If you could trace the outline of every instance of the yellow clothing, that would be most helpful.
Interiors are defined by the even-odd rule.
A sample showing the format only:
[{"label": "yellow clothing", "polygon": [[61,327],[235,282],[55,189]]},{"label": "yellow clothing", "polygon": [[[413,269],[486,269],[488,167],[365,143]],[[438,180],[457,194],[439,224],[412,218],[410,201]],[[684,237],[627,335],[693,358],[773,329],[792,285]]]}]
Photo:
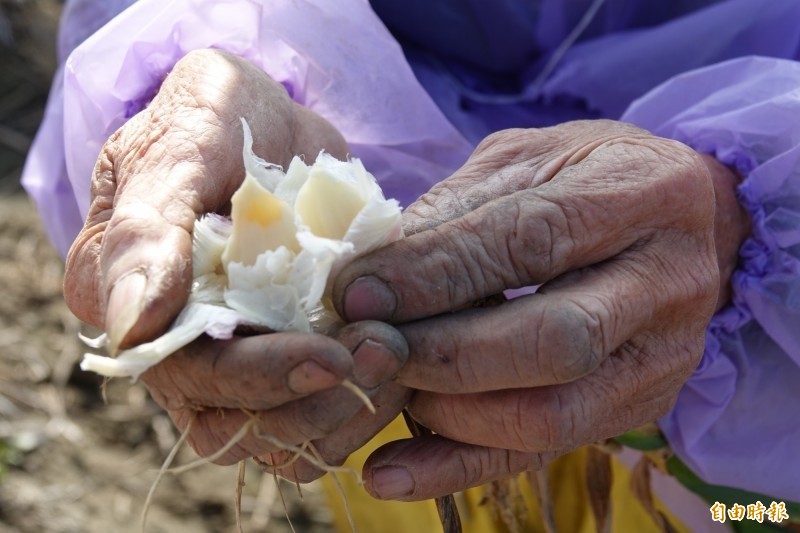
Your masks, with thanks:
[{"label": "yellow clothing", "polygon": [[[433,501],[411,503],[374,500],[350,475],[339,475],[338,478],[345,492],[350,513],[360,533],[380,533],[433,532],[442,531]],[[548,467],[551,495],[554,505],[554,517],[557,531],[572,533],[596,533],[595,522],[588,502],[584,471],[585,451],[579,450],[554,461]],[[659,533],[658,529],[641,505],[630,492],[630,471],[620,462],[612,457],[613,482],[611,500],[611,532]],[[498,533],[507,531],[504,525],[493,517],[488,505],[479,505],[484,495],[484,487],[469,489],[457,498],[464,533]],[[400,416],[363,448],[351,456],[346,464],[360,472],[367,457],[378,447],[393,440],[411,437]],[[343,532],[350,531],[342,498],[329,474],[323,480],[337,529]],[[539,515],[538,505],[527,481],[521,480],[520,485],[527,508],[523,531],[544,532]],[[657,501],[657,507],[681,533],[689,533],[688,529]]]}]

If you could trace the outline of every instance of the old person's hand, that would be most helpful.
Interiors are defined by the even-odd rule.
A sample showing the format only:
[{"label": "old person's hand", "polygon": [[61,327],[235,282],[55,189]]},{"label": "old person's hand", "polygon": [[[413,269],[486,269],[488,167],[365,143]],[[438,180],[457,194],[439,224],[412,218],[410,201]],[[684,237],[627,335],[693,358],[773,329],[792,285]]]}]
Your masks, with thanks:
[{"label": "old person's hand", "polygon": [[[711,158],[699,155],[681,143],[655,137],[630,125],[608,121],[584,121],[538,130],[507,130],[488,137],[461,169],[406,210],[407,238],[360,259],[344,270],[336,281],[334,295],[341,314],[351,321],[374,319],[398,323],[410,346],[410,360],[398,375],[397,383],[417,389],[408,407],[415,418],[438,434],[430,438],[394,442],[380,449],[368,461],[363,474],[369,491],[379,498],[418,500],[448,493],[539,466],[548,458],[585,444],[611,437],[664,415],[703,353],[704,330],[715,308],[727,298],[727,284],[748,224],[733,195],[737,176]],[[494,306],[474,305],[505,290],[543,284],[538,292]]]},{"label": "old person's hand", "polygon": [[[287,165],[295,153],[313,159],[322,149],[342,159],[348,151],[342,136],[325,120],[291,101],[283,87],[246,61],[215,50],[192,52],[176,65],[149,106],[118,130],[104,146],[94,173],[91,205],[86,224],[69,252],[64,292],[71,310],[81,319],[108,331],[111,351],[151,340],[163,333],[187,301],[192,275],[192,227],[200,213],[228,211],[230,199],[244,177],[241,116],[249,122],[255,141],[254,151],[269,161]],[[380,324],[354,324],[341,332],[337,340],[314,334],[280,333],[219,341],[202,338],[141,376],[156,400],[167,410],[181,429],[195,416],[188,440],[201,455],[209,455],[221,448],[250,418],[259,421],[255,430],[217,461],[223,464],[280,449],[277,441],[291,445],[331,435],[342,440],[334,431],[362,411],[363,405],[352,393],[336,385],[347,377],[372,394],[380,394],[380,384],[392,377],[407,358],[406,344],[394,328]],[[359,432],[347,435],[349,448],[340,448],[339,455],[369,438],[380,428],[379,420],[395,416],[407,397],[401,390],[383,403],[380,415],[358,423]],[[279,440],[258,438],[259,432]]]}]

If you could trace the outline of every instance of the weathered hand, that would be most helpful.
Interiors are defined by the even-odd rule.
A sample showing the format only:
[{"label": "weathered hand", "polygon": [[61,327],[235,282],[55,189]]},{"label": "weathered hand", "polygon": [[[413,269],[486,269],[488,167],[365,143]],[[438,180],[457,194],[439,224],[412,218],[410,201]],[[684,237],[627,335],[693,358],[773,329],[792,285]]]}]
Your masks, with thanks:
[{"label": "weathered hand", "polygon": [[[364,467],[367,487],[376,497],[414,500],[433,497],[535,467],[556,454],[615,435],[660,417],[671,407],[682,384],[696,366],[703,351],[704,330],[716,306],[724,303],[729,276],[749,224],[732,194],[737,178],[729,170],[679,143],[656,137],[630,125],[607,121],[583,121],[540,130],[507,130],[488,137],[463,167],[406,210],[407,238],[356,261],[338,276],[334,294],[340,312],[349,320],[377,319],[399,324],[411,348],[410,362],[398,374],[397,383],[418,389],[408,406],[415,418],[439,434],[429,439],[395,442],[376,452]],[[470,308],[472,303],[509,289],[541,284],[539,292],[492,307]]]},{"label": "weathered hand", "polygon": [[313,159],[322,147],[337,157],[345,157],[347,145],[337,131],[322,118],[291,101],[283,87],[245,60],[216,51],[194,51],[178,62],[149,106],[129,121],[107,141],[98,159],[92,183],[92,201],[85,226],[72,246],[67,259],[65,295],[72,311],[85,322],[106,327],[112,348],[140,343],[160,335],[185,304],[192,279],[191,252],[191,231],[196,217],[201,213],[225,211],[244,176],[240,117],[246,118],[253,132],[255,152],[272,162],[287,165],[293,155],[302,153]]},{"label": "weathered hand", "polygon": [[[94,174],[91,206],[86,223],[68,255],[64,295],[75,315],[87,322],[107,329],[111,351],[150,340],[162,334],[186,302],[192,277],[191,230],[198,214],[227,211],[231,196],[243,179],[241,116],[247,120],[253,132],[256,153],[270,161],[287,165],[293,155],[302,154],[312,160],[322,149],[342,159],[348,151],[342,136],[322,118],[291,101],[283,87],[246,61],[217,51],[192,52],[176,65],[149,106],[113,135],[102,149]],[[155,399],[168,410],[178,425],[183,428],[194,411],[198,414],[188,439],[198,452],[207,456],[220,448],[248,419],[244,409],[260,422],[257,429],[290,444],[324,437],[364,407],[349,391],[332,387],[347,378],[376,395],[379,384],[393,376],[408,355],[404,340],[396,331],[386,325],[356,324],[343,331],[337,341],[320,335],[287,333],[238,338],[227,342],[200,339],[142,376]],[[218,461],[226,463],[278,449],[272,443],[250,436]],[[378,427],[362,426],[361,432],[376,432]]]},{"label": "weathered hand", "polygon": [[[214,461],[219,464],[230,464],[246,458],[276,452],[275,459],[264,457],[265,462],[279,464],[293,454],[282,452],[284,444],[294,446],[313,440],[326,464],[340,464],[398,414],[409,398],[404,388],[388,382],[406,361],[408,349],[403,337],[389,325],[369,321],[347,326],[338,333],[336,340],[321,335],[297,333],[278,333],[220,341],[202,339],[172,355],[145,373],[142,378],[156,401],[167,410],[179,428],[183,429],[194,415],[187,441],[200,456],[210,456],[222,448],[252,419],[256,427],[226,453]],[[292,468],[279,472],[293,479],[309,481],[324,473],[305,461],[298,461]],[[335,385],[345,378],[351,378],[372,400],[378,411],[373,415],[351,391]]]}]

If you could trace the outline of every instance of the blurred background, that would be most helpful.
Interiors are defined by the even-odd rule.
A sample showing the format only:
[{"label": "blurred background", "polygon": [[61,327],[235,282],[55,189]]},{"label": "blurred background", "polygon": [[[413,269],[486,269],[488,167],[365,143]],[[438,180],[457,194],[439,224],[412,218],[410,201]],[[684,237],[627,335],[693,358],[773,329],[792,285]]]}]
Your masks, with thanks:
[{"label": "blurred background", "polygon": [[41,119],[51,79],[56,66],[55,50],[58,24],[62,2],[58,0],[0,0],[0,193],[6,195],[20,192],[19,179],[25,155]]},{"label": "blurred background", "polygon": [[[153,404],[144,388],[118,379],[107,386],[107,403],[102,398],[100,380],[77,369],[76,364],[85,349],[78,340],[78,331],[97,336],[79,323],[65,308],[61,291],[63,264],[42,233],[35,209],[22,191],[19,180],[25,157],[41,119],[56,61],[54,52],[62,0],[0,0],[0,532],[95,532],[140,531],[139,516],[156,472],[178,437],[168,418]],[[210,532],[235,530],[234,501],[237,468],[207,465],[178,476],[166,475],[150,509],[147,532]],[[285,511],[274,480],[249,464],[242,503],[245,531],[290,531],[285,514],[291,518],[297,531],[330,531],[330,516],[325,507],[319,485],[304,486],[302,502],[295,487],[282,481],[280,487],[286,500]],[[175,463],[184,464],[196,458],[190,450],[182,450]]]}]

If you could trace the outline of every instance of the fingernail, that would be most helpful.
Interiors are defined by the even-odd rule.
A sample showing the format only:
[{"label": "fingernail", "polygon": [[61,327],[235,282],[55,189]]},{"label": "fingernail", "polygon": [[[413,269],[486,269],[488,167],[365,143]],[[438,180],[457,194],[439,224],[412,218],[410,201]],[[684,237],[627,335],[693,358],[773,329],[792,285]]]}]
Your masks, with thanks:
[{"label": "fingernail", "polygon": [[381,344],[370,339],[366,339],[358,346],[353,355],[354,365],[354,376],[357,383],[365,387],[370,388],[376,387],[386,380],[393,376],[396,371],[399,370],[400,363],[395,356],[388,348]]},{"label": "fingernail", "polygon": [[391,318],[395,311],[397,303],[396,296],[386,283],[374,276],[363,276],[355,280],[347,287],[344,298],[344,312],[348,321],[372,320],[386,320]]},{"label": "fingernail", "polygon": [[406,468],[394,466],[376,468],[372,473],[372,491],[374,495],[381,499],[396,499],[410,496],[415,491],[415,482]]},{"label": "fingernail", "polygon": [[135,271],[119,279],[112,288],[109,298],[106,317],[108,340],[108,349],[111,355],[116,355],[120,345],[130,331],[138,321],[144,308],[146,295],[147,277],[141,271]]},{"label": "fingernail", "polygon": [[328,388],[340,383],[341,379],[314,361],[304,361],[290,371],[287,377],[287,386],[294,392],[300,394],[304,394],[321,390]]}]

